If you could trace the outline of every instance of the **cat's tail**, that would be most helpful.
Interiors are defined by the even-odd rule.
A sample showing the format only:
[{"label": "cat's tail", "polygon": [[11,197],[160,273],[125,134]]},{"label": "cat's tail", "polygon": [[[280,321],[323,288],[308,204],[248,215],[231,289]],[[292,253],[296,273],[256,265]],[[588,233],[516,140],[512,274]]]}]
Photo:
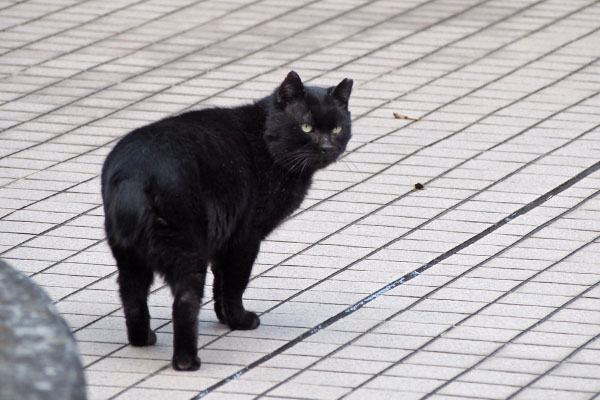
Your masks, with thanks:
[{"label": "cat's tail", "polygon": [[134,180],[125,179],[117,183],[113,184],[103,193],[105,213],[105,226],[108,240],[110,245],[123,249],[127,249],[136,245],[146,230],[148,220],[149,216],[150,206],[143,183],[138,182]]}]

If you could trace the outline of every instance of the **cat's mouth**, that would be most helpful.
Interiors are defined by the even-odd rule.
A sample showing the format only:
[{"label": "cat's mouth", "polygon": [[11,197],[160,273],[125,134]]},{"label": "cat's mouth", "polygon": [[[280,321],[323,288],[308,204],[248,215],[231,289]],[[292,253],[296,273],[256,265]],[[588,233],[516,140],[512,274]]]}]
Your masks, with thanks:
[{"label": "cat's mouth", "polygon": [[335,162],[340,154],[341,153],[333,149],[320,149],[319,153],[315,154],[312,158],[316,169],[323,168]]}]

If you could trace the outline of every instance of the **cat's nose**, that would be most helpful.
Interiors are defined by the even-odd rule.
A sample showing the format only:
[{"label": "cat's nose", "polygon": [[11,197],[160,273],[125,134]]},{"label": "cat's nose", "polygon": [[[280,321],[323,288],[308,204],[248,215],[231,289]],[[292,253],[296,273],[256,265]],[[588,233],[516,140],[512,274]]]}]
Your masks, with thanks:
[{"label": "cat's nose", "polygon": [[319,145],[320,143],[320,148],[322,151],[329,152],[334,150],[334,147],[332,142],[330,138],[326,136],[322,136]]}]

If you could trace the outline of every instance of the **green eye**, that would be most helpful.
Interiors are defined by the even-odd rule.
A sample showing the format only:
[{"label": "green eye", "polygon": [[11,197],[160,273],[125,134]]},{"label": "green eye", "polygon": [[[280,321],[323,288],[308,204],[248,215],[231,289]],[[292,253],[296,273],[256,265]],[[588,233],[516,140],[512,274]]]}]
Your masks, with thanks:
[{"label": "green eye", "polygon": [[306,123],[301,125],[301,128],[303,132],[308,133],[312,132],[313,128],[312,125]]},{"label": "green eye", "polygon": [[339,134],[342,130],[342,126],[336,126],[332,131],[332,133],[337,134]]}]

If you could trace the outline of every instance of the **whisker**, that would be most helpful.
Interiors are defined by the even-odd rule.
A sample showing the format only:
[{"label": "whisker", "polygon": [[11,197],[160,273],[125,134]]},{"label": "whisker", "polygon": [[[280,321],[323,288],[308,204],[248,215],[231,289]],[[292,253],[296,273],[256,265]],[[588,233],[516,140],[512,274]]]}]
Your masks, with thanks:
[{"label": "whisker", "polygon": [[354,162],[343,160],[344,159],[340,160],[340,164],[344,166],[350,172],[359,172],[359,171],[358,167],[353,163]]},{"label": "whisker", "polygon": [[302,167],[300,173],[301,174],[303,174],[305,169],[307,166],[308,162],[307,158],[304,158]]},{"label": "whisker", "polygon": [[305,162],[311,154],[310,152],[300,150],[295,152],[289,153],[277,160],[279,164],[287,168],[291,171],[296,170],[302,162]]}]

